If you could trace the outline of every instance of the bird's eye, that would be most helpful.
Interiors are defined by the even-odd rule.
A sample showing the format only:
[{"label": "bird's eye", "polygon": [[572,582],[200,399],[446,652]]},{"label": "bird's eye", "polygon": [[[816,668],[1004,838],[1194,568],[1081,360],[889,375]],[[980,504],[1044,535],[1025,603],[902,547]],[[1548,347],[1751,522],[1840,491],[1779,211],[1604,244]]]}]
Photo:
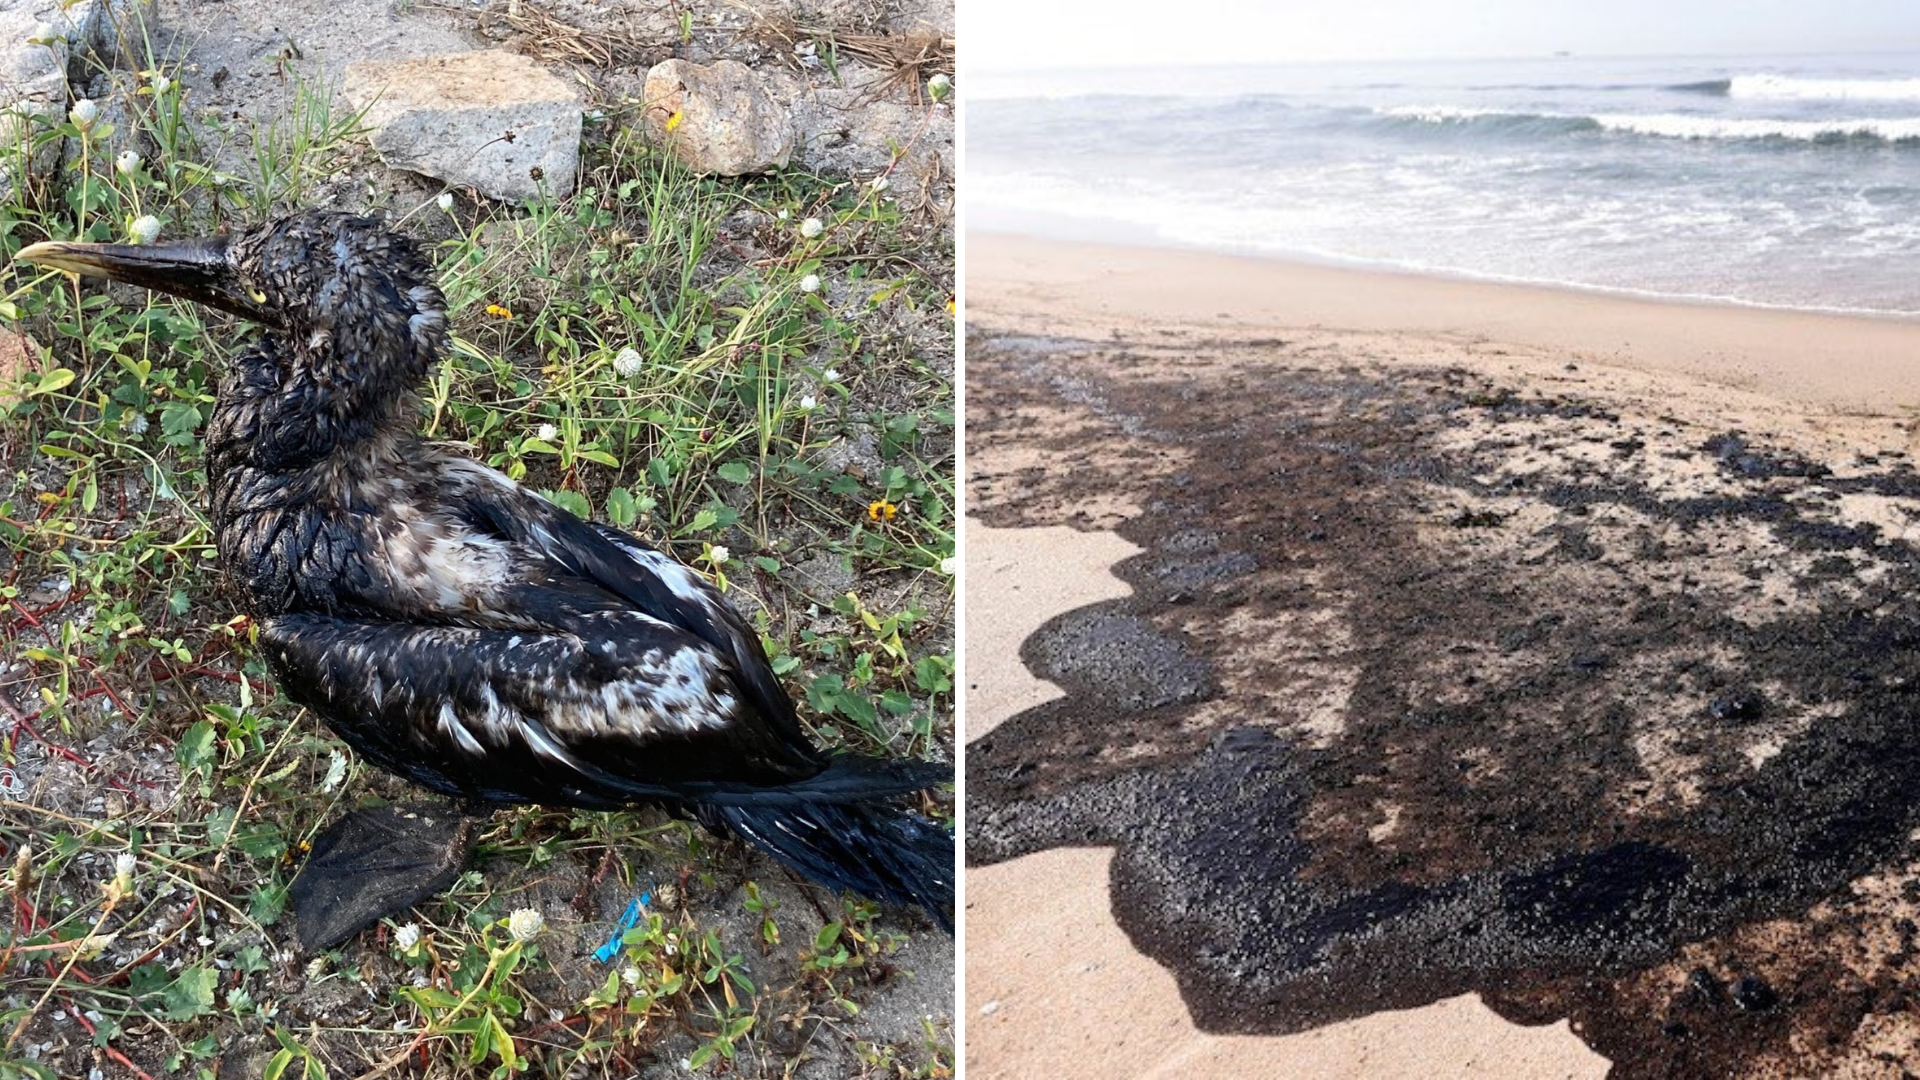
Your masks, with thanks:
[{"label": "bird's eye", "polygon": [[263,289],[253,288],[248,290],[248,295],[253,302],[263,304],[267,301],[267,297]]}]

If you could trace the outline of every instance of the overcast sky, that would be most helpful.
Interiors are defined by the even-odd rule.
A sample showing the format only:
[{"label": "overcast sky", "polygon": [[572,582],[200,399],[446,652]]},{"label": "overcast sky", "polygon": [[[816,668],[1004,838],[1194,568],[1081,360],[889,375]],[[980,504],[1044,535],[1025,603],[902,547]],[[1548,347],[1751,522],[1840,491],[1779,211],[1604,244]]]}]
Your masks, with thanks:
[{"label": "overcast sky", "polygon": [[977,70],[1039,69],[1107,65],[1541,56],[1564,50],[1583,55],[1641,55],[1920,51],[1920,0],[1320,0],[1155,0],[957,0],[963,63]]}]

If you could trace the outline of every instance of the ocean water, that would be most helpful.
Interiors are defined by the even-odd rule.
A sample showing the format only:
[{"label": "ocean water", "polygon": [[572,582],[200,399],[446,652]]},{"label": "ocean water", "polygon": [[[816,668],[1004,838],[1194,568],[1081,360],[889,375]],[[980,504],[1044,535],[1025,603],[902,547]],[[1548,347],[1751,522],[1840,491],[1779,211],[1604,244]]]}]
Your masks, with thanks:
[{"label": "ocean water", "polygon": [[970,81],[966,138],[969,227],[1061,236],[1130,240],[1469,276],[1759,305],[1920,315],[1920,56],[1885,56],[1493,61],[975,75]]}]

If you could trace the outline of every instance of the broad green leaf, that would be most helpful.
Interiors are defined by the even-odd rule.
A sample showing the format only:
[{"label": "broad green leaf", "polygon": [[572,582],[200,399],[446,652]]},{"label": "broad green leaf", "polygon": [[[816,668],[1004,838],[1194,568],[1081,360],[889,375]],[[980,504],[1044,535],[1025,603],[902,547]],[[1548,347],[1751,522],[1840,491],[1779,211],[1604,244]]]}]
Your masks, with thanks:
[{"label": "broad green leaf", "polygon": [[35,386],[26,391],[29,397],[55,392],[71,384],[77,376],[71,369],[60,367],[42,375]]},{"label": "broad green leaf", "polygon": [[218,974],[212,967],[196,967],[187,968],[167,988],[162,995],[163,1014],[170,1020],[189,1020],[212,1011]]}]

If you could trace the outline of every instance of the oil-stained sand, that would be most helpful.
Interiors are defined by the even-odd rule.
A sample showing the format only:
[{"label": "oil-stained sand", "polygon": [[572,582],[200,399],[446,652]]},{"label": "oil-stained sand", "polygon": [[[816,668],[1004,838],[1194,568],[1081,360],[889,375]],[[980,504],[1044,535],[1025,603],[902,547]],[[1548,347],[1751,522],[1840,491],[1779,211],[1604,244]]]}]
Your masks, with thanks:
[{"label": "oil-stained sand", "polygon": [[1134,594],[1067,613],[1030,637],[1023,659],[1068,692],[1015,717],[969,745],[969,861],[980,866],[1062,846],[1112,846],[1113,913],[1135,946],[1174,973],[1194,1021],[1211,1032],[1286,1033],[1474,993],[1511,1020],[1543,1024],[1563,1017],[1623,1075],[1902,1075],[1919,1032],[1907,993],[1915,941],[1914,828],[1920,815],[1920,561],[1912,544],[1920,481],[1902,455],[1859,453],[1795,429],[1736,431],[1737,402],[1671,401],[1658,385],[1569,371],[1552,381],[1506,374],[1461,345],[1459,365],[1373,363],[1365,337],[1317,332],[1289,341],[974,339],[969,349],[970,508],[993,526],[1108,525],[1143,551],[1116,567]]},{"label": "oil-stained sand", "polygon": [[[1195,1028],[1169,971],[1135,950],[1110,915],[1110,848],[1055,848],[966,872],[967,980],[966,1076],[973,1080],[1100,1078],[1270,1077],[1276,1080],[1376,1080],[1387,1077],[1475,1080],[1497,1073],[1539,1080],[1579,1080],[1604,1075],[1607,1065],[1574,1037],[1564,1024],[1523,1028],[1504,1021],[1471,994],[1409,1011],[1386,1012],[1285,1037],[1210,1035]],[[1020,644],[1046,620],[1071,608],[1125,595],[1129,590],[1107,568],[1140,550],[1104,531],[1060,527],[996,529],[970,521],[966,538],[967,733],[976,738],[1004,718],[1062,695],[1058,687],[1038,680],[1019,660]]]}]

